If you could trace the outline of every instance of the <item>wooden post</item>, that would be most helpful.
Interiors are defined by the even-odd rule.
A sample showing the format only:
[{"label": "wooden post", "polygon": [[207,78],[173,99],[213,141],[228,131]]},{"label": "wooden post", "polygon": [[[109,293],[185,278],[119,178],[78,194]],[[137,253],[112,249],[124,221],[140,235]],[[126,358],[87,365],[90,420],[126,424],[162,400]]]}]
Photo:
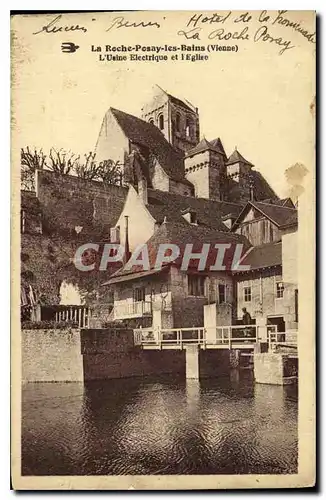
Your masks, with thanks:
[{"label": "wooden post", "polygon": [[231,341],[232,331],[231,327],[228,328],[229,340],[229,348],[231,351]]}]

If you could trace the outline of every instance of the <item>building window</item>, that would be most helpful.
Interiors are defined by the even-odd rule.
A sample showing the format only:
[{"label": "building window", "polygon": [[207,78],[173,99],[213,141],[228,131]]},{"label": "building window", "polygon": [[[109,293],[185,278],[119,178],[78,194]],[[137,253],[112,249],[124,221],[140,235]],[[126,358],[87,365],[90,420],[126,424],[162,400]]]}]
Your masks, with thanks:
[{"label": "building window", "polygon": [[163,114],[160,114],[158,118],[158,121],[159,129],[162,130],[164,129],[164,119]]},{"label": "building window", "polygon": [[295,289],[295,322],[298,322],[298,289]]},{"label": "building window", "polygon": [[144,302],[145,300],[145,288],[141,287],[142,288],[134,288],[133,291],[133,301],[136,302]]},{"label": "building window", "polygon": [[277,282],[276,285],[276,298],[283,298],[284,294],[284,283],[282,282]]},{"label": "building window", "polygon": [[188,117],[186,120],[186,137],[190,138],[191,134],[191,121]]},{"label": "building window", "polygon": [[154,119],[152,118],[150,118],[149,121],[150,124],[154,125]]},{"label": "building window", "polygon": [[180,132],[180,128],[181,118],[180,113],[177,113],[176,116],[176,131],[179,132]]},{"label": "building window", "polygon": [[224,284],[219,284],[218,286],[218,290],[219,304],[225,303],[226,301],[226,288]]},{"label": "building window", "polygon": [[188,295],[191,296],[205,296],[205,276],[195,275],[188,275]]},{"label": "building window", "polygon": [[25,233],[26,223],[26,214],[24,210],[21,210],[21,233]]},{"label": "building window", "polygon": [[251,302],[251,287],[247,286],[245,287],[244,288],[244,301],[247,302]]}]

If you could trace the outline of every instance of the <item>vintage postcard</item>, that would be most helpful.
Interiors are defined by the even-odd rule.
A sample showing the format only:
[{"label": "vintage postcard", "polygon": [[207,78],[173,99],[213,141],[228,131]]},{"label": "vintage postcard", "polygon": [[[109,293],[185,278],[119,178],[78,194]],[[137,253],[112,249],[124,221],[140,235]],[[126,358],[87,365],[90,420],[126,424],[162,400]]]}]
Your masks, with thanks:
[{"label": "vintage postcard", "polygon": [[312,11],[198,11],[12,13],[12,291],[12,480],[14,489],[123,489],[145,490],[314,487],[315,481],[315,114],[316,14]]}]

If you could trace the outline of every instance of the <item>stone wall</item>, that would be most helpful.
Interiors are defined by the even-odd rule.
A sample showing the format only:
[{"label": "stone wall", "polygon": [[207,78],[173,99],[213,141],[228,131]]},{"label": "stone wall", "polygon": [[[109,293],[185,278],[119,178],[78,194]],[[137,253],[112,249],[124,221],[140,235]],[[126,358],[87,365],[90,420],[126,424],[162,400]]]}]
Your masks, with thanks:
[{"label": "stone wall", "polygon": [[184,373],[185,367],[185,355],[184,351],[158,351],[160,350],[147,351],[136,348],[125,353],[121,353],[90,354],[83,357],[85,381],[105,379],[125,378],[130,377],[155,375],[173,373]]},{"label": "stone wall", "polygon": [[256,383],[282,385],[292,381],[298,376],[298,359],[290,358],[286,354],[278,353],[262,353],[264,354],[254,353],[254,374]]},{"label": "stone wall", "polygon": [[81,331],[81,349],[83,356],[83,361],[85,381],[105,379],[164,374],[169,373],[184,373],[185,369],[185,355],[184,351],[165,351],[155,350],[151,351],[143,350],[137,346],[134,347],[133,334],[133,330],[113,329],[106,329],[88,330],[86,329]]},{"label": "stone wall", "polygon": [[[288,325],[295,325],[295,284],[283,281],[281,267],[279,270],[274,269],[269,272],[265,271],[260,274],[258,272],[249,278],[244,276],[237,278],[237,312],[238,318],[242,318],[242,309],[244,306],[253,318],[263,317],[265,320],[269,316],[283,316],[286,324],[286,328],[291,327]],[[277,298],[276,293],[276,283],[282,280],[284,284],[284,293],[283,298]],[[245,302],[244,297],[244,287],[251,286],[251,302]]]},{"label": "stone wall", "polygon": [[22,380],[25,382],[83,382],[83,366],[81,353],[80,332],[74,329],[60,330],[45,329],[45,330],[21,330],[22,342]]}]

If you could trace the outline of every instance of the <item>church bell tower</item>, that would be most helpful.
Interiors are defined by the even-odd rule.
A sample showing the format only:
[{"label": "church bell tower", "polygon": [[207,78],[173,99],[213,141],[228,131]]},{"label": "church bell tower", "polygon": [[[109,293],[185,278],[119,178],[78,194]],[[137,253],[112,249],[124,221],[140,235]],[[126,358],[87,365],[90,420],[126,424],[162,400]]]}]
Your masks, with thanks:
[{"label": "church bell tower", "polygon": [[154,89],[154,94],[152,98],[142,109],[142,119],[158,127],[171,145],[184,153],[193,148],[199,141],[199,120],[198,109],[188,102],[183,101],[169,94],[156,85]]}]

